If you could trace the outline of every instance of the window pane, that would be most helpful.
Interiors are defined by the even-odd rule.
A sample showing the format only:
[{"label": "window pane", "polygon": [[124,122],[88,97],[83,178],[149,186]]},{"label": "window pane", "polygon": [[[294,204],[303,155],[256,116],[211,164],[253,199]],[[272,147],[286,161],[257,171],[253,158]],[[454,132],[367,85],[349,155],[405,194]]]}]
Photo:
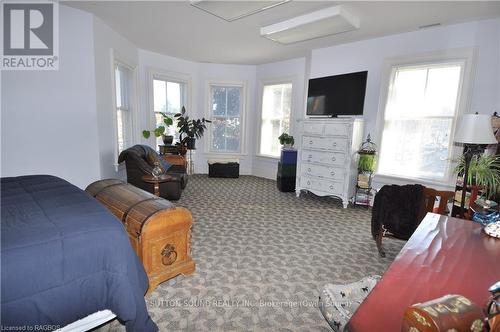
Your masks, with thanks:
[{"label": "window pane", "polygon": [[162,80],[153,80],[153,90],[154,108],[154,112],[166,112],[167,110],[166,82]]},{"label": "window pane", "polygon": [[132,145],[132,121],[130,105],[130,92],[132,88],[132,77],[133,79],[132,71],[124,65],[116,64],[115,69],[116,118],[117,138],[117,148],[119,153],[124,149]]},{"label": "window pane", "polygon": [[[166,128],[165,134],[174,136],[174,137],[178,138],[178,131],[177,124],[174,117],[175,114],[181,112],[182,106],[186,106],[186,96],[185,94],[186,84],[184,83],[170,81],[159,78],[153,80],[153,95],[154,107],[156,126],[164,125],[163,118],[160,114],[156,114],[156,112],[164,112],[174,120],[174,124]],[[160,136],[157,140],[157,145],[162,145],[164,144]]]},{"label": "window pane", "polygon": [[392,75],[392,81],[387,101],[378,172],[382,174],[413,178],[420,178],[432,180],[444,180],[449,169],[450,159],[450,150],[452,141],[450,137],[452,125],[456,115],[462,64],[438,64],[418,67],[394,68]]},{"label": "window pane", "polygon": [[167,113],[175,114],[180,112],[182,107],[181,102],[181,85],[180,83],[172,82],[167,82]]},{"label": "window pane", "polygon": [[290,116],[292,100],[292,84],[279,84],[277,85],[266,85],[263,89],[262,112],[260,151],[261,154],[275,156],[279,156],[280,152],[280,145],[278,139],[279,135],[284,132],[289,133]]},{"label": "window pane", "polygon": [[214,118],[211,125],[212,129],[212,149],[216,151],[222,151],[226,150],[225,131],[225,119],[223,118]]},{"label": "window pane", "polygon": [[240,132],[241,98],[242,88],[238,87],[226,87],[214,86],[211,88],[212,96],[212,103],[211,103],[213,119],[211,132],[211,150],[218,152],[236,152],[240,151]]},{"label": "window pane", "polygon": [[212,106],[213,114],[216,116],[225,116],[226,114],[226,103],[227,97],[226,88],[222,87],[214,87],[212,91]]},{"label": "window pane", "polygon": [[448,166],[450,135],[452,123],[452,119],[420,119],[418,120],[390,120],[385,123],[380,159],[380,168],[384,174],[400,176],[405,177],[422,178],[439,180],[443,178]]},{"label": "window pane", "polygon": [[239,116],[240,114],[240,89],[238,88],[228,88],[227,91],[227,98],[228,96],[227,105],[227,112],[228,116]]},{"label": "window pane", "polygon": [[461,66],[451,66],[449,67],[429,69],[424,112],[429,116],[453,116],[455,112],[460,78]]}]

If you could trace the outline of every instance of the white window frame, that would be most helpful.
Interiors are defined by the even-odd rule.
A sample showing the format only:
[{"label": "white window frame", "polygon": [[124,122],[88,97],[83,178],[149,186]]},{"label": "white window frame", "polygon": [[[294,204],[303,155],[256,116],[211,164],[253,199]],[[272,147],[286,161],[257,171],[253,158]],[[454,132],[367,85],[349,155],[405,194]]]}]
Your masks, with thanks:
[{"label": "white window frame", "polygon": [[432,52],[418,55],[389,58],[385,60],[382,69],[379,104],[376,125],[376,144],[380,148],[383,134],[385,119],[385,111],[389,93],[393,68],[399,66],[422,66],[442,63],[455,62],[463,62],[463,66],[458,93],[456,111],[453,121],[450,136],[449,152],[450,162],[445,172],[443,181],[414,177],[403,177],[392,175],[387,175],[378,173],[378,165],[375,176],[375,181],[381,183],[393,183],[398,184],[417,183],[434,186],[438,189],[447,189],[454,188],[456,180],[454,176],[453,170],[456,163],[452,160],[456,160],[462,152],[462,147],[453,142],[458,118],[469,111],[476,64],[476,50],[472,48],[465,48],[463,49],[454,49]]},{"label": "white window frame", "polygon": [[296,91],[295,84],[295,77],[280,77],[282,78],[263,79],[259,81],[259,96],[258,100],[259,106],[258,119],[258,123],[256,142],[256,156],[262,158],[266,158],[275,160],[279,160],[281,158],[279,156],[275,156],[263,154],[260,153],[261,136],[262,124],[262,114],[263,110],[262,107],[263,99],[264,87],[270,85],[291,84],[292,86],[291,102],[290,113],[289,134],[293,136],[294,128],[294,99]]},{"label": "white window frame", "polygon": [[138,125],[139,121],[138,116],[138,65],[129,60],[127,60],[114,49],[110,49],[110,69],[111,75],[112,107],[113,135],[114,157],[114,161],[115,171],[117,172],[124,169],[125,167],[124,163],[118,164],[119,149],[118,142],[117,106],[116,91],[116,85],[115,68],[117,64],[127,67],[132,73],[131,78],[132,82],[130,84],[132,88],[129,92],[129,98],[131,127],[132,132],[131,135],[131,144],[132,146],[139,141],[139,135],[137,134],[139,130]]},{"label": "white window frame", "polygon": [[[187,74],[169,71],[163,69],[155,68],[149,68],[148,71],[148,119],[149,127],[145,130],[150,130],[156,128],[156,119],[154,113],[154,90],[153,83],[154,79],[164,80],[166,81],[184,84],[186,85],[185,91],[186,97],[185,95],[186,104],[185,106],[187,114],[191,115],[192,113],[191,109],[192,103],[192,84],[191,76]],[[156,138],[153,134],[151,137],[147,140],[148,144],[152,145],[155,150],[159,149],[156,145]]]},{"label": "white window frame", "polygon": [[211,149],[212,135],[212,128],[208,127],[212,124],[208,124],[206,134],[209,139],[205,141],[204,148],[205,155],[222,156],[230,157],[233,156],[246,156],[246,111],[248,107],[247,102],[247,81],[236,81],[214,80],[207,80],[205,88],[206,103],[205,114],[206,119],[212,120],[213,116],[212,109],[212,98],[211,91],[213,86],[231,88],[241,88],[240,103],[241,103],[240,118],[240,147],[239,151],[231,152],[224,152],[214,151]]}]

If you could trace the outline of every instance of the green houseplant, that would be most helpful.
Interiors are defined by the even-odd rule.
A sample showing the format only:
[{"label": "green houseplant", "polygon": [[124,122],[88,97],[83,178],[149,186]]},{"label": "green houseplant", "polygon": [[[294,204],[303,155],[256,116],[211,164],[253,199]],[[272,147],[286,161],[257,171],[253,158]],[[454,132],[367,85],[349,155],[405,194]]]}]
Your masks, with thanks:
[{"label": "green houseplant", "polygon": [[165,113],[161,112],[156,112],[156,114],[160,114],[162,116],[163,124],[158,126],[158,127],[153,130],[143,130],[142,134],[144,138],[148,139],[151,135],[152,132],[155,136],[155,137],[159,137],[162,136],[163,141],[165,145],[167,145],[172,144],[173,140],[173,136],[169,135],[164,135],[166,128],[172,125],[174,120]]},{"label": "green houseplant", "polygon": [[278,137],[279,143],[285,147],[283,148],[289,148],[293,147],[294,143],[294,137],[290,135],[287,133],[283,133]]},{"label": "green houseplant", "polygon": [[195,149],[195,143],[197,138],[201,138],[207,128],[206,125],[207,123],[211,123],[211,121],[204,118],[200,119],[190,119],[186,114],[186,110],[183,105],[181,112],[174,115],[177,121],[177,126],[179,130],[180,136],[180,140],[181,146],[184,146],[188,149]]},{"label": "green houseplant", "polygon": [[[500,155],[481,155],[479,156],[475,155],[471,160],[468,172],[467,180],[466,182],[468,186],[477,186],[483,189],[487,198],[490,198],[497,193],[500,192]],[[465,159],[463,155],[459,158],[455,171],[458,174],[463,174],[465,167]]]},{"label": "green houseplant", "polygon": [[358,169],[361,172],[373,173],[375,171],[376,161],[376,157],[375,153],[367,153],[359,152]]}]

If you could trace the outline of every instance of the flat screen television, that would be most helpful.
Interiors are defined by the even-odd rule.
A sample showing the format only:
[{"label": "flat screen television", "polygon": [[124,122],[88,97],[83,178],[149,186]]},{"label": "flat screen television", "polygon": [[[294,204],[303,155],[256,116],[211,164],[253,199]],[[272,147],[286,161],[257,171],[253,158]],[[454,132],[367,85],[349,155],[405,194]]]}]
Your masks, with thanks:
[{"label": "flat screen television", "polygon": [[366,89],[367,71],[350,73],[313,79],[309,79],[307,105],[307,110],[306,114],[310,116],[355,116],[363,114],[363,109]]}]

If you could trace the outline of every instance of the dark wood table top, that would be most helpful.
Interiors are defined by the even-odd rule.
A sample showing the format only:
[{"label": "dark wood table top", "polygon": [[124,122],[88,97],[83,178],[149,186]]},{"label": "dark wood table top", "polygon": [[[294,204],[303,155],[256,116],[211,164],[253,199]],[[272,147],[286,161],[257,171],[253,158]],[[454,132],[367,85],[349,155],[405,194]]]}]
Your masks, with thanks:
[{"label": "dark wood table top", "polygon": [[381,280],[354,314],[347,326],[350,332],[371,331],[400,331],[405,310],[410,305],[423,302],[449,294],[459,294],[465,296],[482,308],[489,297],[488,287],[500,280],[500,239],[493,238],[484,233],[480,225],[471,221],[428,213],[420,225],[383,276]]},{"label": "dark wood table top", "polygon": [[172,180],[172,176],[163,174],[156,178],[154,176],[150,175],[143,175],[141,179],[142,179],[142,181],[149,183],[160,183],[167,182]]}]

